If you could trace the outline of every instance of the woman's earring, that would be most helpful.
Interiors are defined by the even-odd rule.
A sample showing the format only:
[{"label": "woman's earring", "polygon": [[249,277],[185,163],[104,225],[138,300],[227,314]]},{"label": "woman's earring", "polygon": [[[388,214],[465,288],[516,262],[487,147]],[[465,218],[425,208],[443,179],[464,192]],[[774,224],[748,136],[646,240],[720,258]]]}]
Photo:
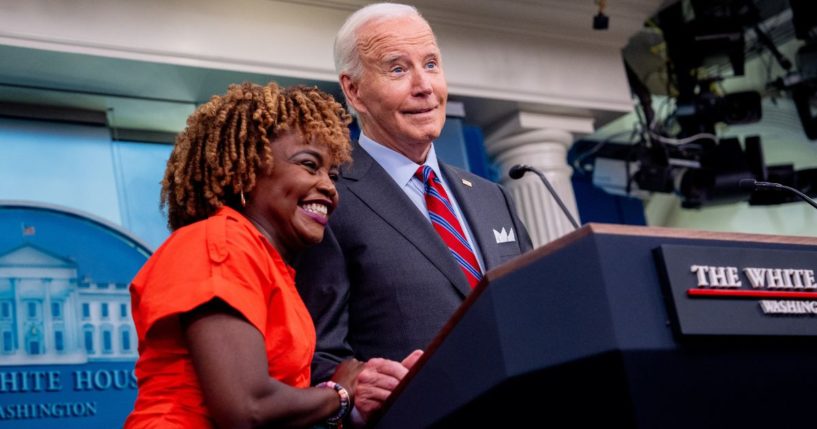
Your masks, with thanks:
[{"label": "woman's earring", "polygon": [[241,205],[242,207],[246,207],[246,200],[243,191],[244,190],[240,191],[240,199]]}]

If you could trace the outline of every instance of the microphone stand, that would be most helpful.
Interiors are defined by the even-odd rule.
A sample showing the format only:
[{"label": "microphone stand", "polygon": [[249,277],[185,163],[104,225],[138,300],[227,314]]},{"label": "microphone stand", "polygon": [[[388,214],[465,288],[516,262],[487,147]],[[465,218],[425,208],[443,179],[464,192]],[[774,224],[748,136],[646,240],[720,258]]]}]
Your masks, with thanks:
[{"label": "microphone stand", "polygon": [[530,171],[537,175],[540,179],[559,206],[565,215],[569,220],[575,229],[579,229],[579,225],[573,217],[565,205],[543,173],[532,167],[522,164],[516,164],[509,171],[509,175],[512,179],[517,180],[524,176],[525,172]]}]

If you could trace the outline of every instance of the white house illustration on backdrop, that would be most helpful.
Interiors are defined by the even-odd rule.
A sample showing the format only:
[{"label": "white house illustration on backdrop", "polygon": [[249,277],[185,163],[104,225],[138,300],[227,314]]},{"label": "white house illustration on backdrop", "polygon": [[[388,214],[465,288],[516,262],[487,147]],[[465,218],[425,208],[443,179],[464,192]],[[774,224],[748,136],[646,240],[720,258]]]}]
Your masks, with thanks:
[{"label": "white house illustration on backdrop", "polygon": [[135,331],[130,312],[130,299],[126,283],[96,281],[88,278],[78,279],[78,268],[76,263],[30,244],[25,244],[0,256],[0,365],[61,364],[78,364],[95,361],[114,361],[135,360],[137,356]]}]

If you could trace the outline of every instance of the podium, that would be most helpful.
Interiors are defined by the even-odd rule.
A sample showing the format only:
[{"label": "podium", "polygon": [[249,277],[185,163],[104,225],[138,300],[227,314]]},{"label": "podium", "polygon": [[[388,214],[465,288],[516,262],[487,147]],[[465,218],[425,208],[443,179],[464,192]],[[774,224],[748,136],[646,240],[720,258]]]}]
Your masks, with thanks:
[{"label": "podium", "polygon": [[431,344],[420,361],[397,388],[374,425],[379,428],[534,427],[723,428],[814,426],[817,415],[817,313],[817,285],[811,284],[817,265],[817,238],[717,233],[673,229],[591,224],[489,272]]}]

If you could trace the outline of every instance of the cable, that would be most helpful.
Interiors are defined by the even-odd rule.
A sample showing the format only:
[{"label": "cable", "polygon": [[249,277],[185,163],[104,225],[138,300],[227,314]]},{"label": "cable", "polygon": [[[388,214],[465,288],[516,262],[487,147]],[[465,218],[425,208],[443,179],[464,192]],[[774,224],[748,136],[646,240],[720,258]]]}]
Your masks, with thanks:
[{"label": "cable", "polygon": [[662,136],[650,130],[650,134],[659,141],[663,143],[675,145],[684,145],[698,140],[705,139],[709,139],[717,142],[718,138],[716,135],[709,133],[699,133],[685,138],[679,139]]},{"label": "cable", "polygon": [[604,146],[611,142],[614,139],[623,135],[630,134],[629,141],[631,143],[633,138],[638,132],[638,127],[634,124],[633,130],[629,131],[620,131],[609,136],[595,145],[590,149],[580,154],[573,160],[572,165],[575,171],[577,171],[584,176],[585,172],[581,165],[581,161],[582,161],[600,150]]}]

